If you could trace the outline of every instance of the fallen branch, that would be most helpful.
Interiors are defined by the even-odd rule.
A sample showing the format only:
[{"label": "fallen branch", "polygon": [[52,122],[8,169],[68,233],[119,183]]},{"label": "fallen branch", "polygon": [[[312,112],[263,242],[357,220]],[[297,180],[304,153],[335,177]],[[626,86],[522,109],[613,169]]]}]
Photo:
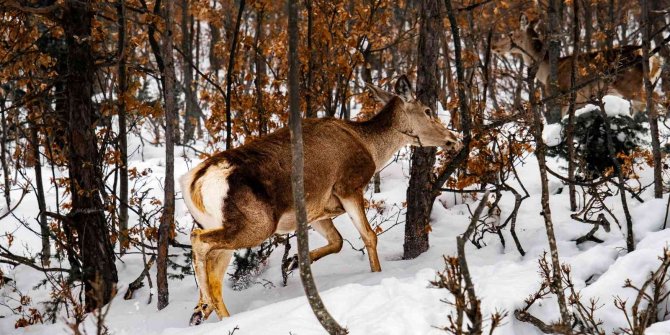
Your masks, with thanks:
[{"label": "fallen branch", "polygon": [[132,282],[128,285],[128,289],[124,296],[124,300],[128,300],[133,299],[133,294],[134,296],[135,291],[145,286],[144,285],[143,279],[149,276],[149,271],[156,259],[156,255],[152,255],[150,259],[146,264],[143,270],[139,276]]}]

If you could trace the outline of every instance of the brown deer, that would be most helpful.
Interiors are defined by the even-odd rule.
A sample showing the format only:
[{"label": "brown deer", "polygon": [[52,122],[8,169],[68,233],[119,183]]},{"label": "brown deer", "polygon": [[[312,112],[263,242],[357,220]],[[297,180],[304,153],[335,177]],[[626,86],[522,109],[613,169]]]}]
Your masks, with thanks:
[{"label": "brown deer", "polygon": [[[191,325],[200,324],[215,310],[220,318],[229,316],[222,295],[222,278],[235,249],[256,247],[272,235],[295,231],[296,226],[291,189],[291,156],[289,128],[284,128],[244,145],[212,156],[195,167],[180,179],[184,200],[190,212],[201,229],[194,229],[191,236],[195,273],[200,289],[200,298],[190,321]],[[380,170],[396,151],[408,144],[419,146],[440,146],[446,149],[457,149],[460,145],[458,134],[449,130],[436,118],[431,110],[413,97],[408,79],[403,75],[395,84],[396,95],[371,85],[368,86],[376,99],[386,105],[368,121],[352,122],[329,118],[303,120],[304,160],[304,183],[308,221],[314,229],[328,241],[328,245],[309,251],[312,262],[329,254],[339,252],[342,246],[342,238],[331,219],[346,212],[359,232],[367,250],[372,272],[382,271],[376,249],[377,237],[371,228],[365,214],[364,201],[364,190],[375,172]]]},{"label": "brown deer", "polygon": [[[582,107],[601,95],[613,95],[629,100],[634,114],[644,110],[646,105],[643,75],[643,59],[640,46],[622,46],[613,49],[581,54],[577,57],[577,72],[576,84],[591,81],[576,91],[576,108]],[[503,55],[513,54],[520,55],[527,66],[531,66],[539,62],[536,79],[547,87],[550,70],[548,55],[545,47],[541,21],[537,20],[529,22],[526,16],[522,15],[520,19],[520,27],[506,35],[498,35],[491,45],[493,52]],[[566,93],[570,91],[571,85],[571,70],[573,56],[565,56],[558,59],[558,85],[561,92]],[[653,83],[661,74],[661,59],[655,55],[649,58],[650,79]],[[601,80],[592,80],[604,70],[615,71],[609,81]],[[562,117],[567,113],[569,101],[567,93],[564,98],[559,100],[562,107]],[[631,62],[635,62],[632,66],[616,71],[616,67]]]}]

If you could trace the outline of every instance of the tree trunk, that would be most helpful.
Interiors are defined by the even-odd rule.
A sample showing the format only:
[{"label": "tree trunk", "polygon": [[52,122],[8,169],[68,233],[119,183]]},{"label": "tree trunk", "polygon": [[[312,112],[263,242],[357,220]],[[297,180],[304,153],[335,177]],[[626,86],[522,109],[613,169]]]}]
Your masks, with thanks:
[{"label": "tree trunk", "polygon": [[609,25],[607,25],[606,34],[606,41],[607,49],[609,50],[613,49],[614,45],[614,40],[616,33],[616,29],[617,23],[615,19],[615,10],[614,12],[615,4],[615,0],[609,0],[608,11]]},{"label": "tree trunk", "polygon": [[[570,80],[571,88],[568,121],[566,132],[566,137],[568,160],[568,178],[572,181],[575,177],[576,161],[575,163],[574,136],[574,128],[576,103],[577,94],[575,90],[578,67],[578,56],[580,52],[579,39],[580,32],[579,19],[579,12],[578,1],[573,1],[573,55],[571,63],[571,75]],[[577,210],[577,204],[575,183],[571,182],[568,185],[570,208],[573,212]]]},{"label": "tree trunk", "polygon": [[[454,63],[456,71],[457,81],[456,89],[458,98],[458,114],[453,115],[457,115],[460,122],[460,130],[463,135],[462,144],[462,148],[451,160],[441,173],[437,177],[432,186],[434,198],[440,193],[442,187],[453,172],[459,167],[467,168],[467,163],[470,151],[471,133],[471,119],[468,96],[466,94],[466,89],[469,85],[465,78],[464,69],[461,53],[461,42],[460,31],[452,5],[451,0],[445,0],[446,14],[447,12],[454,43]],[[448,54],[445,48],[445,60],[448,65]],[[452,121],[456,124],[455,119],[452,115]]]},{"label": "tree trunk", "polygon": [[650,9],[648,0],[641,0],[641,24],[643,28],[643,46],[642,50],[644,59],[643,63],[644,81],[646,93],[646,107],[649,120],[654,170],[654,194],[655,198],[662,198],[663,190],[662,167],[661,151],[660,147],[658,121],[658,117],[653,98],[653,84],[650,80],[649,55],[649,51],[651,46],[652,22],[649,13]]},{"label": "tree trunk", "polygon": [[[436,159],[436,148],[414,147],[412,153],[409,186],[407,192],[407,208],[403,259],[412,259],[429,249],[430,216],[435,197],[432,186],[435,178],[433,170]],[[438,93],[438,58],[440,46],[440,39],[439,35],[442,31],[442,23],[439,4],[438,0],[421,0],[420,25],[418,49],[417,88],[417,99],[432,109],[435,118],[436,104]]]},{"label": "tree trunk", "polygon": [[322,302],[315,284],[311,270],[309,251],[308,231],[304,189],[304,158],[300,106],[299,75],[298,40],[298,5],[297,0],[289,0],[288,7],[288,16],[289,72],[288,76],[289,106],[290,112],[289,119],[292,154],[292,183],[294,207],[296,212],[299,265],[300,274],[306,296],[315,315],[328,334],[344,334],[348,333],[332,317],[328,312]]},{"label": "tree trunk", "polygon": [[117,7],[119,30],[119,49],[122,53],[119,60],[118,75],[119,84],[118,101],[118,126],[119,130],[118,137],[118,142],[120,158],[121,162],[119,168],[120,179],[119,192],[119,248],[122,256],[129,244],[128,235],[128,159],[127,151],[128,147],[127,141],[126,106],[125,98],[128,88],[126,58],[127,53],[125,44],[126,38],[125,5],[125,0]]},{"label": "tree trunk", "polygon": [[[560,56],[560,50],[561,44],[559,32],[559,19],[560,11],[558,7],[554,9],[550,3],[549,8],[549,20],[555,20],[549,23],[548,53],[548,57],[550,69],[548,88],[548,96],[553,96],[559,94],[558,79],[558,60]],[[559,104],[555,103],[547,104],[547,114],[546,118],[548,123],[550,124],[559,122],[561,117],[561,108]]]},{"label": "tree trunk", "polygon": [[85,307],[88,312],[107,304],[115,293],[115,287],[118,280],[113,249],[105,219],[103,203],[100,196],[100,189],[104,187],[100,167],[101,161],[98,152],[94,115],[91,98],[95,68],[91,45],[91,25],[93,9],[90,1],[71,1],[65,2],[63,26],[67,46],[66,73],[60,73],[68,80],[64,80],[67,109],[67,152],[72,204],[68,222],[76,230],[82,265],[82,277],[85,289]]},{"label": "tree trunk", "polygon": [[166,32],[162,35],[163,42],[161,50],[165,66],[164,76],[165,125],[166,169],[164,185],[164,208],[159,228],[159,234],[157,264],[157,281],[158,309],[161,310],[169,304],[169,294],[167,278],[168,248],[174,217],[175,198],[174,193],[174,132],[178,131],[178,122],[175,89],[176,84],[173,51],[173,1],[166,1],[163,14],[166,26]]},{"label": "tree trunk", "polygon": [[2,166],[3,175],[4,181],[3,191],[6,205],[8,211],[11,207],[11,203],[10,190],[11,192],[10,175],[9,166],[7,162],[7,151],[6,147],[8,139],[7,138],[8,127],[6,119],[6,111],[3,104],[0,108],[2,108],[2,111],[0,111],[0,116],[2,124],[2,136],[0,139],[0,162]]},{"label": "tree trunk", "polygon": [[42,247],[41,253],[40,257],[42,266],[46,266],[50,264],[51,249],[50,248],[50,230],[46,214],[46,205],[43,182],[39,135],[37,122],[34,120],[29,121],[30,127],[31,145],[35,159],[35,163],[34,167],[35,171],[36,187],[36,194],[38,202],[39,214],[39,219]]},{"label": "tree trunk", "polygon": [[306,89],[305,95],[306,109],[305,117],[312,118],[317,117],[316,109],[314,109],[312,96],[313,94],[314,66],[316,59],[316,51],[313,45],[313,9],[312,0],[306,0],[307,20],[307,48],[309,55],[307,69],[307,80],[305,85]]},{"label": "tree trunk", "polygon": [[195,93],[193,89],[193,71],[192,66],[193,62],[192,49],[193,43],[190,28],[190,22],[193,15],[189,15],[189,8],[187,0],[181,0],[182,11],[181,20],[182,42],[182,51],[184,59],[182,68],[183,74],[183,82],[185,97],[184,136],[183,140],[185,144],[193,141],[195,136],[195,128],[197,124],[198,112],[195,105],[196,101]]},{"label": "tree trunk", "polygon": [[226,150],[231,149],[232,147],[232,130],[231,95],[231,91],[234,67],[235,65],[237,43],[242,16],[245,5],[245,0],[240,0],[237,18],[234,31],[232,34],[232,39],[230,49],[229,61],[226,76],[226,95],[225,99],[226,115]]},{"label": "tree trunk", "polygon": [[584,25],[585,29],[584,42],[584,52],[588,54],[591,50],[592,39],[593,33],[593,17],[591,0],[582,0],[582,6],[584,14]]},{"label": "tree trunk", "polygon": [[[221,39],[221,32],[219,27],[215,24],[210,21],[208,24],[210,32],[209,56],[209,60],[211,71],[214,73],[215,79],[218,79],[218,73],[221,68],[221,64],[222,62],[219,56],[215,53],[216,46]],[[216,9],[217,4],[217,0],[213,0],[212,9]]]},{"label": "tree trunk", "polygon": [[256,93],[256,106],[258,118],[258,125],[259,137],[268,133],[268,118],[264,107],[263,96],[264,92],[263,85],[265,85],[266,79],[265,79],[267,70],[265,60],[263,54],[262,42],[263,40],[263,20],[265,13],[263,8],[259,8],[256,13],[256,34],[254,43],[255,45],[255,55],[254,59],[255,63],[255,74],[254,82]]},{"label": "tree trunk", "polygon": [[[368,83],[372,83],[371,60],[371,52],[372,46],[369,40],[366,39],[366,45],[365,49],[361,50],[364,59],[364,63],[361,70],[361,76],[364,82]],[[381,183],[380,172],[376,172],[373,177],[373,193],[381,193]],[[311,74],[310,72],[307,78],[310,78]]]},{"label": "tree trunk", "polygon": [[[160,78],[159,89],[161,84],[164,93],[166,90],[166,80],[165,76],[170,72],[174,74],[174,61],[171,54],[172,69],[166,69],[167,65],[167,60],[164,60],[164,48],[161,47],[155,37],[155,34],[158,30],[155,22],[152,21],[148,26],[148,33],[149,41],[152,51],[156,60],[157,66],[161,75]],[[153,11],[154,15],[160,16],[161,0],[155,0]],[[180,143],[180,133],[178,127],[176,127],[172,135],[173,141],[175,143]],[[148,11],[145,0],[140,0],[145,10]],[[158,128],[156,128],[156,136],[159,136]],[[173,49],[172,45],[172,41],[170,38],[170,48]],[[170,19],[172,23],[172,18],[170,18]]]},{"label": "tree trunk", "polygon": [[[543,129],[543,123],[540,109],[535,99],[534,73],[529,73],[528,81],[530,92],[529,94],[533,117],[533,125],[532,129],[536,144],[536,155],[538,162],[540,174],[542,215],[545,222],[545,228],[550,252],[552,268],[552,276],[551,285],[552,291],[557,297],[561,319],[562,326],[567,327],[571,324],[563,289],[561,270],[559,255],[554,229],[549,201],[550,197],[548,185],[548,177],[546,163],[546,145],[542,137]],[[554,39],[550,41],[550,48],[558,49],[560,46],[560,42],[556,33],[558,29],[559,5],[556,0],[549,0],[549,6],[548,11],[550,36],[554,36]],[[548,110],[552,111],[558,109],[560,114],[560,109],[555,99],[549,102]],[[533,66],[533,72],[537,72],[537,66]],[[551,72],[556,72],[556,69],[551,69]]]},{"label": "tree trunk", "polygon": [[[661,87],[665,97],[670,97],[670,45],[663,43],[664,35],[659,33],[653,36],[657,46],[661,46],[659,54],[663,61],[663,66],[661,74]],[[656,14],[652,16],[654,32],[660,31],[666,24],[665,17],[666,19],[667,14]],[[662,11],[669,7],[670,7],[670,1],[666,0],[661,1],[652,1],[652,8],[657,11]]]}]

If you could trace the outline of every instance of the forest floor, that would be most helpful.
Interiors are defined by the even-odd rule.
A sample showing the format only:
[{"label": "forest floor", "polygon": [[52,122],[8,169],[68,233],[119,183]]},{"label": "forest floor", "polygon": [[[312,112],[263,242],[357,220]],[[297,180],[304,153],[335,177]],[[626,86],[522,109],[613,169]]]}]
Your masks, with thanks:
[{"label": "forest floor", "polygon": [[[398,160],[382,171],[381,193],[365,193],[374,201],[384,201],[384,214],[369,210],[371,221],[385,231],[379,237],[378,249],[382,267],[382,273],[370,273],[367,255],[358,250],[363,244],[347,215],[335,219],[336,226],[346,240],[342,252],[327,257],[313,264],[315,278],[325,304],[336,320],[353,334],[443,334],[453,307],[443,301],[453,299],[446,290],[431,287],[429,283],[444,266],[443,255],[456,255],[456,236],[464,232],[479,200],[447,194],[440,195],[433,208],[429,251],[412,260],[402,260],[404,228],[404,203],[409,174],[407,152],[402,152]],[[133,300],[122,300],[128,284],[138,276],[143,267],[141,254],[129,254],[117,261],[119,276],[118,295],[112,302],[104,322],[110,334],[180,334],[290,334],[303,335],[324,333],[306,302],[298,274],[293,272],[284,288],[280,269],[283,249],[281,245],[271,256],[268,263],[249,288],[234,292],[227,278],[223,296],[232,316],[220,321],[213,315],[202,326],[188,327],[189,319],[198,299],[198,291],[193,275],[170,280],[170,305],[162,311],[156,310],[156,295],[148,305],[149,291],[147,287],[138,290]],[[607,204],[624,228],[613,224],[609,233],[600,230],[595,234],[603,243],[587,242],[577,245],[574,240],[586,234],[593,226],[570,219],[568,192],[557,179],[550,177],[550,203],[562,262],[571,266],[573,281],[585,301],[595,297],[601,307],[594,313],[608,333],[627,326],[625,315],[613,305],[615,298],[628,299],[628,309],[638,292],[622,286],[627,279],[640,286],[660,263],[658,258],[670,240],[670,229],[663,230],[667,199],[653,199],[651,187],[640,195],[644,202],[628,197],[633,222],[637,249],[631,253],[626,252],[624,215],[619,196],[608,197]],[[495,334],[514,335],[542,334],[536,327],[514,319],[513,311],[524,306],[524,300],[540,286],[538,260],[548,249],[543,219],[541,215],[539,171],[535,155],[529,154],[517,169],[531,197],[524,201],[518,214],[516,232],[527,255],[521,256],[514,244],[508,227],[502,230],[505,246],[497,234],[489,233],[483,237],[480,250],[468,242],[466,252],[477,295],[481,298],[485,318],[496,310],[510,313]],[[41,324],[15,329],[14,325],[18,317],[9,307],[16,308],[18,292],[32,297],[31,306],[44,311],[43,302],[49,300],[49,291],[46,287],[34,288],[43,278],[43,274],[24,266],[11,270],[3,266],[4,274],[16,281],[16,290],[7,285],[0,289],[0,334],[71,334],[65,312],[52,324]],[[164,163],[163,148],[147,145],[131,157],[130,167],[153,170],[145,186],[135,188],[146,190],[160,199]],[[35,251],[39,249],[39,239],[15,222],[9,221],[0,225],[0,234],[11,230],[23,244],[11,246],[14,252]],[[547,322],[558,319],[558,309],[555,300],[548,298],[531,308],[530,312]],[[178,240],[187,244],[192,221],[183,203],[179,199],[176,215],[180,229]],[[24,200],[15,215],[32,223],[38,206],[32,198]],[[178,176],[197,163],[194,154],[183,155],[180,148],[175,161]],[[514,195],[502,192],[500,222],[504,222],[514,208]],[[657,323],[647,330],[648,335],[670,334],[670,320]],[[89,334],[96,334],[96,321],[90,316],[81,327]],[[326,242],[314,232],[310,232],[310,245],[314,248]],[[652,180],[651,169],[640,171],[641,184],[646,185]],[[549,164],[558,172],[562,164],[552,158]],[[182,254],[188,251],[171,247],[170,254]],[[52,200],[56,193],[52,187],[48,196]],[[155,266],[150,275],[155,278]],[[131,222],[138,219],[134,213]]]}]

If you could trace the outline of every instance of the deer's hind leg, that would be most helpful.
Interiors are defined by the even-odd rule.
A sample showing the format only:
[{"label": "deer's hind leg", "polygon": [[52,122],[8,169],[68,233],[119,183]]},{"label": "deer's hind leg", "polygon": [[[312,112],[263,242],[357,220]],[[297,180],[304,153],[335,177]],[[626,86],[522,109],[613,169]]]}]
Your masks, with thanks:
[{"label": "deer's hind leg", "polygon": [[223,301],[222,288],[225,271],[234,252],[233,250],[217,249],[209,251],[204,257],[205,259],[204,263],[195,259],[203,256],[194,254],[194,262],[196,270],[196,275],[199,285],[200,296],[198,304],[195,309],[190,321],[190,325],[198,325],[207,319],[215,310],[220,319],[230,315]]},{"label": "deer's hind leg", "polygon": [[323,219],[325,220],[320,220],[313,223],[311,225],[317,232],[327,240],[328,244],[326,245],[310,251],[310,259],[312,263],[330,254],[337,253],[341,250],[343,244],[343,240],[341,235],[334,225],[332,219]]},{"label": "deer's hind leg", "polygon": [[207,257],[206,265],[207,269],[208,286],[209,290],[208,295],[215,311],[220,319],[230,316],[230,315],[223,301],[223,281],[225,273],[234,252],[234,250],[219,249],[210,251]]},{"label": "deer's hind leg", "polygon": [[198,303],[195,308],[189,322],[190,326],[198,325],[208,318],[213,310],[213,306],[209,300],[206,285],[207,281],[206,266],[206,253],[198,252],[196,250],[196,242],[192,239],[192,256],[195,275],[199,291],[199,298]]},{"label": "deer's hind leg", "polygon": [[[310,224],[319,234],[327,240],[327,245],[315,249],[310,251],[309,255],[311,263],[315,262],[324,257],[331,254],[338,253],[341,249],[343,244],[343,240],[341,235],[334,225],[331,219],[325,219],[313,222]],[[286,270],[294,270],[298,268],[298,255],[296,254],[286,261],[283,265]]]},{"label": "deer's hind leg", "polygon": [[194,270],[199,289],[199,300],[190,319],[189,323],[191,326],[198,325],[207,319],[214,309],[214,305],[211,301],[209,294],[209,284],[207,266],[207,257],[210,250],[207,245],[202,243],[197,237],[199,236],[200,229],[198,229],[193,231],[191,236],[192,248],[192,253]]},{"label": "deer's hind leg", "polygon": [[221,228],[203,230],[197,229],[192,232],[191,237],[193,256],[193,261],[197,280],[200,287],[200,301],[191,318],[191,325],[196,325],[207,319],[213,310],[220,318],[227,317],[229,313],[223,301],[222,293],[222,283],[225,270],[229,264],[234,250],[242,248],[248,248],[258,246],[274,232],[275,225],[266,212],[258,211],[254,212],[250,211],[241,215],[232,215],[232,222],[240,222],[236,225],[226,224]]}]

